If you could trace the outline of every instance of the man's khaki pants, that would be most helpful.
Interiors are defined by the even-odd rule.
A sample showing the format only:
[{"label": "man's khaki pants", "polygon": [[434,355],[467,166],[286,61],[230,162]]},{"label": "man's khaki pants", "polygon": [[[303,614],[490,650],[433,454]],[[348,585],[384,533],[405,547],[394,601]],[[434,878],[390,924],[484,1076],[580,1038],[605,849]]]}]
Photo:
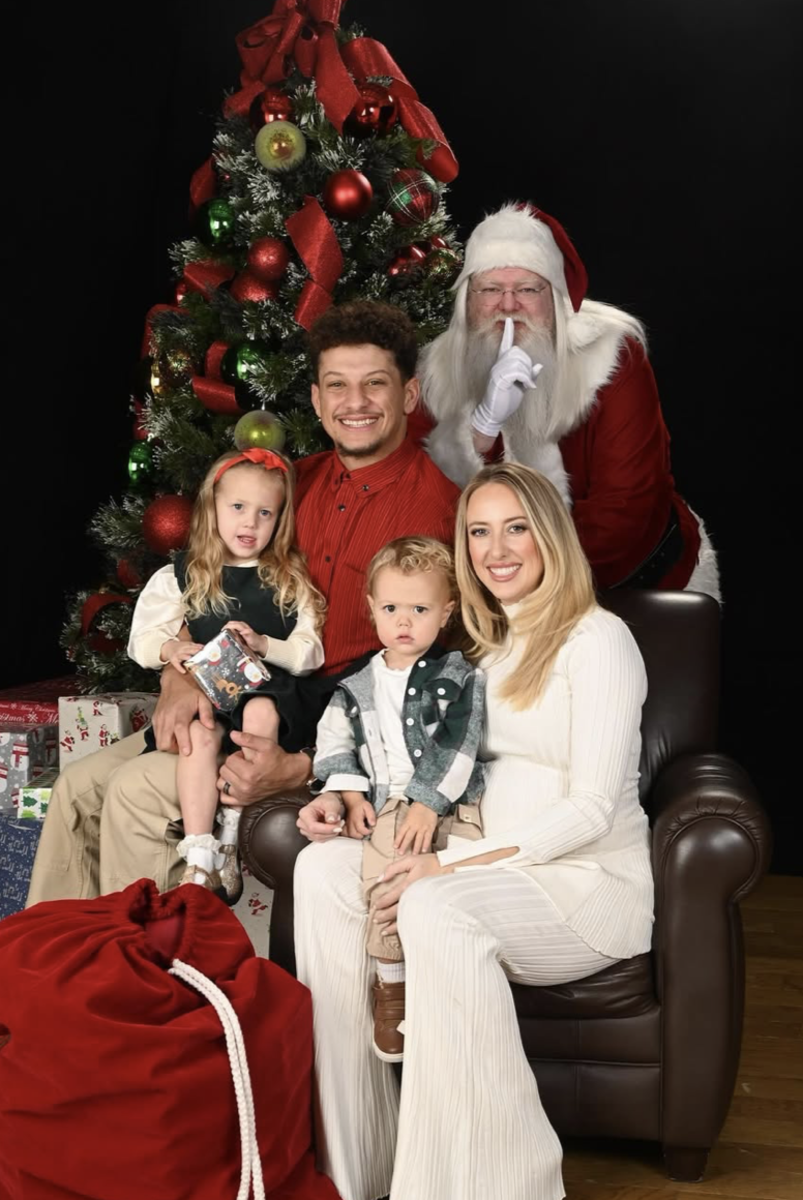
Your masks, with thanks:
[{"label": "man's khaki pants", "polygon": [[[363,842],[362,873],[364,892],[369,911],[366,944],[368,955],[389,961],[402,961],[404,957],[399,938],[394,934],[385,934],[373,921],[376,902],[398,883],[394,880],[388,884],[378,883],[378,878],[389,864],[403,856],[394,847],[395,839],[408,814],[409,804],[405,797],[393,796],[388,798],[378,815],[371,836]],[[439,819],[432,841],[431,851],[446,850],[450,834],[470,840],[476,840],[482,837],[479,809],[476,805],[458,805],[455,813]]]},{"label": "man's khaki pants", "polygon": [[35,861],[27,905],[53,899],[88,898],[120,890],[140,878],[153,879],[161,892],[177,885],[184,864],[174,850],[182,835],[176,785],[177,756],[157,751],[142,755],[144,736],[142,731],[66,767],[54,786]]}]

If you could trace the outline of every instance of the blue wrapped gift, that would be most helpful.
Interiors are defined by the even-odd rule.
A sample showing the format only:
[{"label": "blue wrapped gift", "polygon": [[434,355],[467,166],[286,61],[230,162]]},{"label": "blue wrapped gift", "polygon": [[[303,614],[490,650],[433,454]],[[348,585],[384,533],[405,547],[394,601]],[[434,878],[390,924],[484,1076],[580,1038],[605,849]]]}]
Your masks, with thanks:
[{"label": "blue wrapped gift", "polygon": [[27,897],[34,860],[43,824],[40,820],[15,820],[14,814],[0,814],[0,919],[18,912],[24,908]]}]

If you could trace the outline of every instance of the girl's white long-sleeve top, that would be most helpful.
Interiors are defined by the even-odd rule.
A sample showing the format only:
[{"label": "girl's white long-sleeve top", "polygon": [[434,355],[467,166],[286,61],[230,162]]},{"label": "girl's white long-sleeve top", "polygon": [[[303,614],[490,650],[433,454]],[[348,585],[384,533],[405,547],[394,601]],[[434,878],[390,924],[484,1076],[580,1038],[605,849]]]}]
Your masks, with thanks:
[{"label": "girl's white long-sleeve top", "polygon": [[[517,853],[492,864],[492,869],[516,869],[529,875],[542,886],[570,927],[592,948],[611,957],[626,958],[650,949],[653,895],[648,820],[638,798],[641,711],[648,687],[641,653],[625,624],[611,613],[596,607],[579,622],[559,651],[540,701],[525,711],[516,711],[498,697],[499,688],[517,665],[524,641],[510,637],[504,647],[481,661],[487,680],[486,726],[480,757],[488,761],[488,782],[480,807],[485,838],[439,852],[442,865],[456,864],[482,853],[515,847]],[[514,617],[516,605],[505,610]]]},{"label": "girl's white long-sleeve top", "polygon": [[[128,655],[145,669],[158,669],[166,665],[160,658],[160,650],[165,641],[177,636],[184,622],[185,611],[178,582],[172,564],[168,564],[153,574],[139,595],[133,616],[128,646]],[[315,615],[311,608],[300,605],[296,615],[296,626],[286,639],[269,638],[265,662],[283,668],[296,676],[309,674],[320,667],[324,660],[323,646],[315,627]],[[256,565],[255,561],[241,564],[244,568]]]}]

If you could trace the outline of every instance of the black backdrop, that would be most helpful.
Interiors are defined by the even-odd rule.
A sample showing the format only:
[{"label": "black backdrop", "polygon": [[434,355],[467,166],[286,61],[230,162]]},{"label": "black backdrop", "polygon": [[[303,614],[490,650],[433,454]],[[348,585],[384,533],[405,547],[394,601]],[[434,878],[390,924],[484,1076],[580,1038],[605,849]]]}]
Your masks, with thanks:
[{"label": "black backdrop", "polygon": [[[796,0],[571,0],[475,7],[451,0],[348,0],[344,15],[385,44],[440,120],[462,167],[446,201],[464,236],[483,214],[507,199],[530,198],[564,222],[589,267],[591,296],[621,305],[646,321],[680,489],[706,520],[720,554],[724,593],[724,680],[721,740],[751,771],[776,822],[776,871],[802,869],[792,838],[793,705],[800,662],[793,614],[792,421],[794,397],[792,289],[799,260],[798,111],[801,9]],[[207,156],[222,92],[237,83],[236,33],[269,12],[272,0],[141,0],[90,12],[15,4],[4,40],[2,259],[6,309],[0,463],[4,522],[2,687],[64,672],[57,640],[67,590],[92,582],[97,563],[84,531],[99,502],[123,489],[130,432],[127,392],[147,307],[171,297],[167,246],[185,233],[190,172]]]}]

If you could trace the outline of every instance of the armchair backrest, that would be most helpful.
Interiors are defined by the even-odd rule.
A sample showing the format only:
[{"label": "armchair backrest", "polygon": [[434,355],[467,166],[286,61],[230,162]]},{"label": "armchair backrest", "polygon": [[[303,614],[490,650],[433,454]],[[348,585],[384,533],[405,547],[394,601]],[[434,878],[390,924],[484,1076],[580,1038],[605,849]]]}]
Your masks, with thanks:
[{"label": "armchair backrest", "polygon": [[706,594],[637,589],[601,593],[599,602],[625,621],[636,639],[645,662],[649,691],[643,714],[640,795],[648,813],[650,792],[660,769],[682,754],[713,751],[716,744],[720,682],[720,616],[718,603]]}]

